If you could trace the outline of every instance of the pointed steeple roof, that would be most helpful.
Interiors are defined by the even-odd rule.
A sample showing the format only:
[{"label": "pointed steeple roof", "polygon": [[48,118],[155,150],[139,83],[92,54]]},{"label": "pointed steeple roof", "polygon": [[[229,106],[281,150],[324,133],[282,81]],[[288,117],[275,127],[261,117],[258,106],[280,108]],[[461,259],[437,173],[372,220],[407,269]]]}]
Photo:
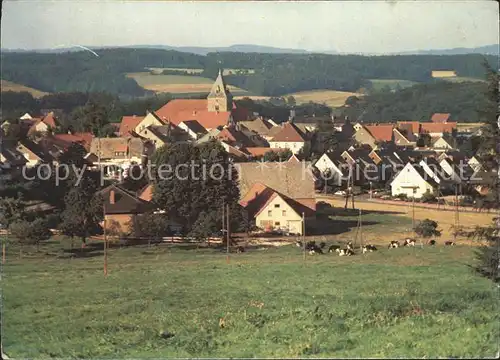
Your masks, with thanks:
[{"label": "pointed steeple roof", "polygon": [[218,75],[214,83],[208,96],[208,98],[221,97],[226,97],[231,96],[231,95],[224,80],[221,69],[219,69]]}]

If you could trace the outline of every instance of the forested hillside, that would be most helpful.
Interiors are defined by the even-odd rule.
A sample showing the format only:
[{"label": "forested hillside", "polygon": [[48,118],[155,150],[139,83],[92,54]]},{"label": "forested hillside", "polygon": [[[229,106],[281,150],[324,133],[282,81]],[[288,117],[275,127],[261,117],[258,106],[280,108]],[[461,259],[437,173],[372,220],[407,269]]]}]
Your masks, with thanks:
[{"label": "forested hillside", "polygon": [[132,79],[126,77],[125,73],[129,72],[144,71],[145,67],[186,67],[203,68],[205,60],[202,56],[174,51],[150,49],[108,49],[104,50],[96,50],[99,56],[97,57],[88,51],[72,52],[57,54],[29,53],[10,53],[2,54],[2,79],[11,81],[47,92],[102,91],[120,95],[139,96],[145,95],[147,92]]},{"label": "forested hillside", "polygon": [[87,51],[54,54],[32,53],[2,53],[2,79],[48,92],[95,91],[103,91],[124,96],[142,96],[148,93],[132,79],[126,77],[124,73],[146,71],[147,67],[195,68],[204,70],[202,76],[214,78],[219,67],[239,69],[252,69],[255,73],[243,75],[227,75],[227,82],[258,95],[278,96],[299,91],[322,89],[353,91],[368,85],[369,79],[396,79],[423,82],[431,82],[431,70],[455,70],[459,76],[483,78],[482,62],[486,59],[490,64],[495,65],[495,57],[475,54],[469,55],[436,56],[432,55],[380,56],[331,55],[319,54],[276,54],[254,53],[210,53],[206,56],[161,49],[145,49],[117,48],[115,49],[96,49],[98,57]]},{"label": "forested hillside", "polygon": [[384,92],[361,98],[352,97],[347,99],[346,104],[340,111],[354,121],[373,122],[392,122],[402,120],[412,120],[429,121],[432,113],[451,113],[451,120],[461,122],[481,122],[485,120],[481,110],[486,108],[487,104],[486,92],[488,87],[487,83],[453,83],[440,82],[432,84],[420,84],[395,92]]}]

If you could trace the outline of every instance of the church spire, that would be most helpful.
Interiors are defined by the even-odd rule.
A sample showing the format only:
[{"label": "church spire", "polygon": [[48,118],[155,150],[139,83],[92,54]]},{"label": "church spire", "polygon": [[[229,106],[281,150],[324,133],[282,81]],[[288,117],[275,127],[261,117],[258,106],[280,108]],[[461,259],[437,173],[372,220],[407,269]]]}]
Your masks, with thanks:
[{"label": "church spire", "polygon": [[213,112],[216,111],[231,111],[232,107],[232,96],[224,80],[223,74],[221,69],[219,68],[218,75],[212,87],[207,99],[208,110]]}]

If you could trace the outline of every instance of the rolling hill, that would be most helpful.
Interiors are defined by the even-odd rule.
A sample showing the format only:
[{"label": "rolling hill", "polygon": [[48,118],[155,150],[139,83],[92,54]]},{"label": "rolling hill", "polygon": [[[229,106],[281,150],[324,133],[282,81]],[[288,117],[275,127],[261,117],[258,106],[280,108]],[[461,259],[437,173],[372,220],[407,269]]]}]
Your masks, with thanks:
[{"label": "rolling hill", "polygon": [[31,93],[33,97],[38,98],[39,98],[45,95],[50,94],[49,93],[32,88],[12,82],[4,80],[1,80],[1,84],[0,84],[2,92],[6,91],[21,92],[26,92]]}]

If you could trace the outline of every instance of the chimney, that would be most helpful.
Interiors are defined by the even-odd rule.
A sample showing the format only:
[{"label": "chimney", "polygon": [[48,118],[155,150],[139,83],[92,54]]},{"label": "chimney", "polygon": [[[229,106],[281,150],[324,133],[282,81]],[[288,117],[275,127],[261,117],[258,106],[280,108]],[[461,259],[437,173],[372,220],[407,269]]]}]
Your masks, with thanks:
[{"label": "chimney", "polygon": [[109,197],[109,203],[111,204],[115,204],[115,192],[114,190],[110,190]]}]

